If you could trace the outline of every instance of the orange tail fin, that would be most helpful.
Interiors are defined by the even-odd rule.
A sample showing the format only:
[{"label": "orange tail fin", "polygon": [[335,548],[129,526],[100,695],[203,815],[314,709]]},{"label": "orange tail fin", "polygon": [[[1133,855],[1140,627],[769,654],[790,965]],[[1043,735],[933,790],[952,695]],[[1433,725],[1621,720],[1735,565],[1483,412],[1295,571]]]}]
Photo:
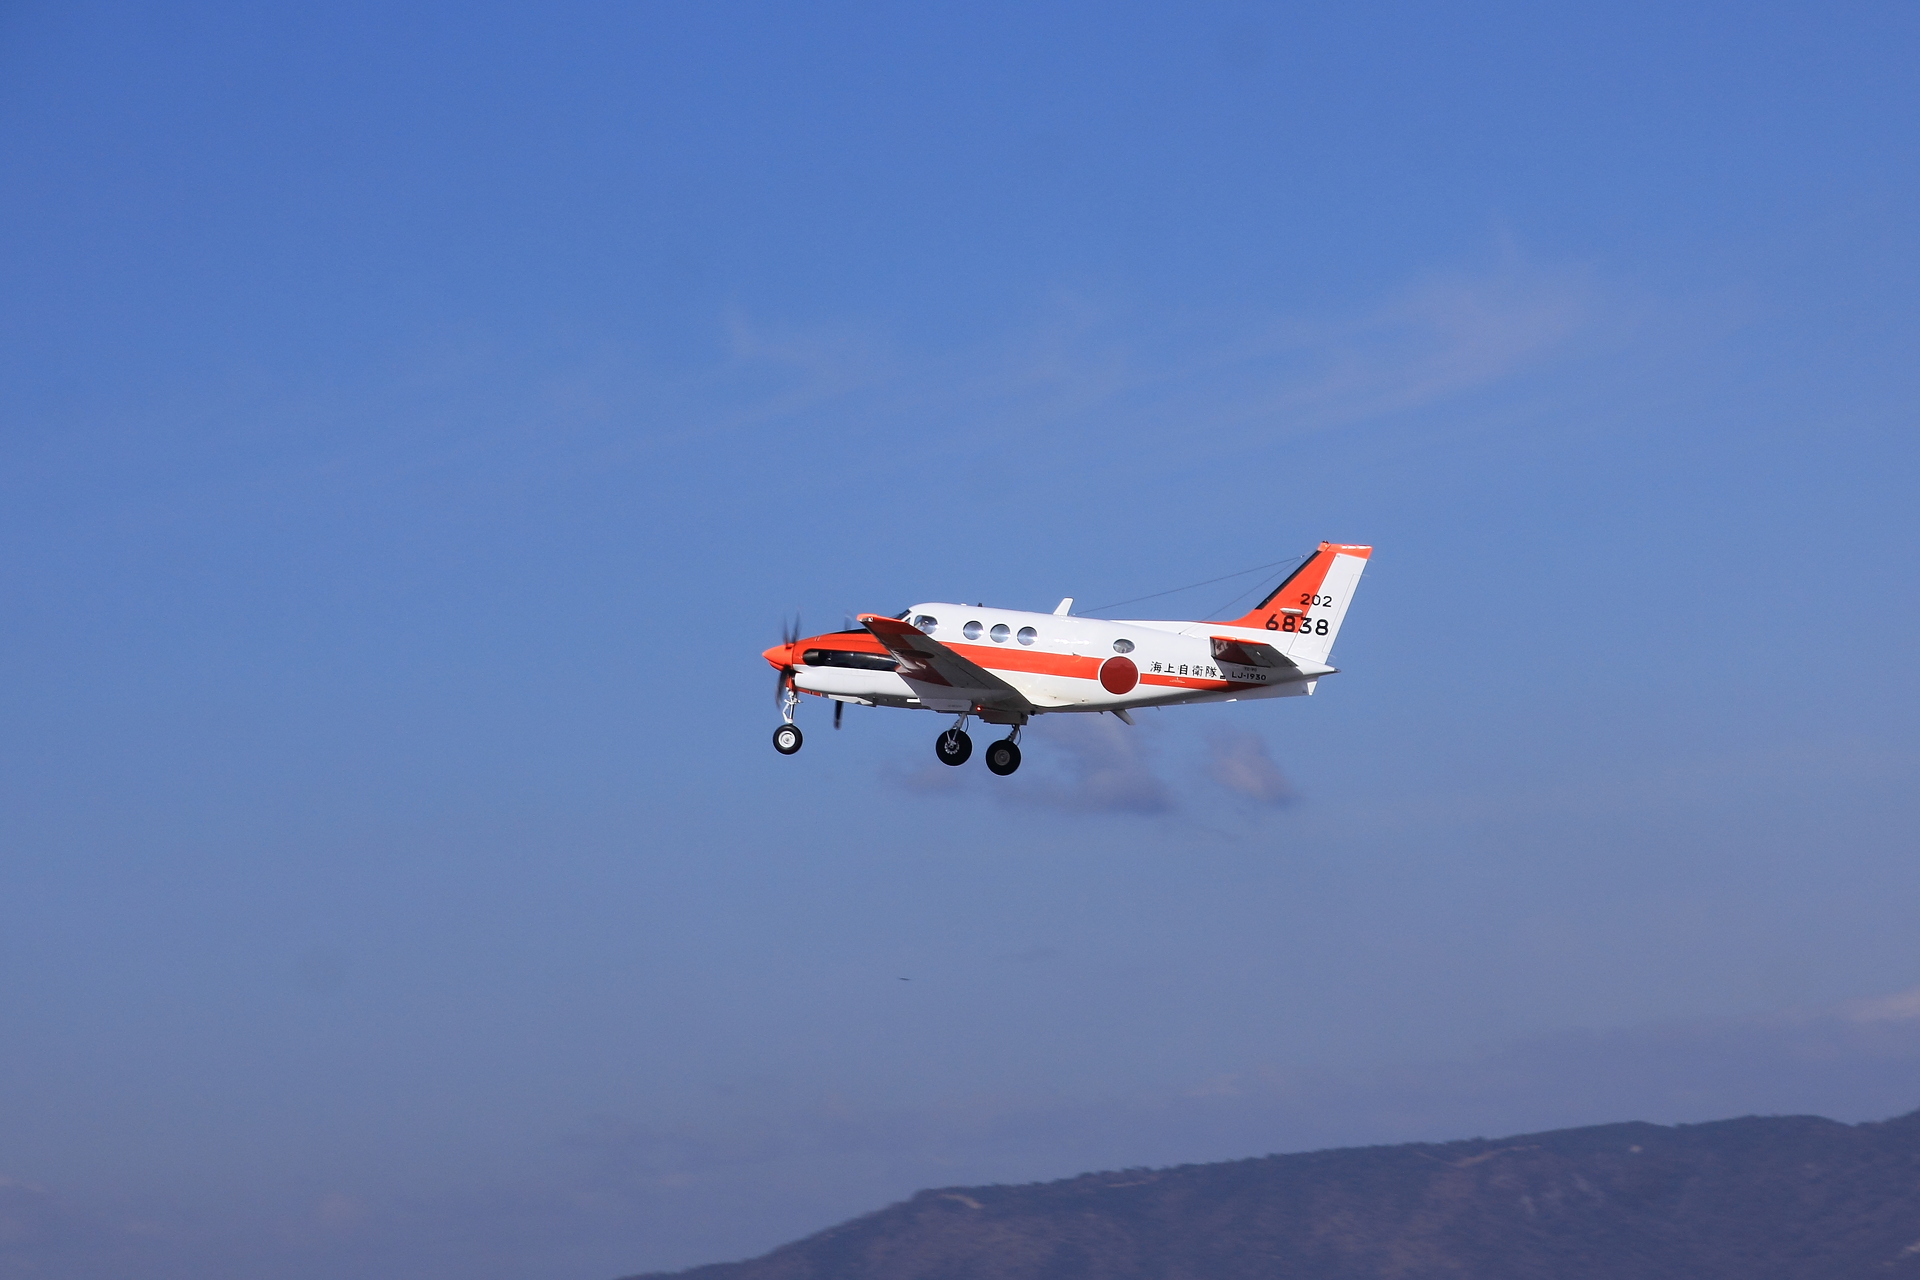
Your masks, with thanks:
[{"label": "orange tail fin", "polygon": [[1325,661],[1370,554],[1372,547],[1323,542],[1305,561],[1251,611],[1227,625],[1277,632],[1291,640],[1290,644],[1275,638],[1280,647],[1293,656]]}]

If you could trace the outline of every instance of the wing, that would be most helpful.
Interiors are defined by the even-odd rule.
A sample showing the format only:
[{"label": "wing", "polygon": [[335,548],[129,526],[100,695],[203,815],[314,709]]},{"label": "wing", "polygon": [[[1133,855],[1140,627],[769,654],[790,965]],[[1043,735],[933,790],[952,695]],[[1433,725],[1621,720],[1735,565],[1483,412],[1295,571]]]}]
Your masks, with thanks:
[{"label": "wing", "polygon": [[899,673],[928,704],[965,700],[970,704],[1028,712],[1034,707],[1017,689],[989,671],[972,662],[902,620],[864,613],[858,619],[899,662]]}]

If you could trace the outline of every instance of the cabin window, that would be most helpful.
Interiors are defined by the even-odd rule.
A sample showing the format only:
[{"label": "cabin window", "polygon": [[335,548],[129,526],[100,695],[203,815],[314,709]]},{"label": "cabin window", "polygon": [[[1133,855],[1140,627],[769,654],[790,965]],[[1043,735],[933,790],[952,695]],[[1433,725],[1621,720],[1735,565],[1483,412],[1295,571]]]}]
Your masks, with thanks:
[{"label": "cabin window", "polygon": [[1017,639],[1020,644],[1029,646],[1035,643],[1038,634],[1034,627],[1022,627],[1017,634]]},{"label": "cabin window", "polygon": [[898,666],[897,661],[889,655],[834,649],[814,649],[803,652],[802,664],[812,667],[831,667],[875,671],[896,671]]},{"label": "cabin window", "polygon": [[1115,640],[1112,645],[1114,652],[1121,654],[1131,653],[1135,647],[1132,641],[1123,638]]},{"label": "cabin window", "polygon": [[1010,637],[1011,629],[1005,624],[996,624],[991,628],[990,636],[995,643],[1004,643]]},{"label": "cabin window", "polygon": [[983,628],[982,623],[976,620],[969,620],[962,628],[964,637],[970,641],[977,640],[982,633]]},{"label": "cabin window", "polygon": [[921,615],[913,619],[913,625],[925,634],[932,635],[938,625],[938,619],[928,615]]}]

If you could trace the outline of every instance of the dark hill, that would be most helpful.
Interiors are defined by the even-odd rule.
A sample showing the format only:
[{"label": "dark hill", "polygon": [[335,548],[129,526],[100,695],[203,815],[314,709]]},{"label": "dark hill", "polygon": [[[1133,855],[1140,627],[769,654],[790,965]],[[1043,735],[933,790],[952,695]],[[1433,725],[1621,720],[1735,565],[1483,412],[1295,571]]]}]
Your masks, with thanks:
[{"label": "dark hill", "polygon": [[1686,1280],[1920,1276],[1920,1112],[1892,1121],[1851,1126],[1815,1117],[1749,1118],[1675,1127],[1628,1123],[1491,1140],[1336,1150],[1167,1169],[1098,1174],[1045,1184],[933,1190],[748,1261],[680,1271],[681,1280],[1233,1280],[1252,1277],[1321,1280],[1457,1278],[1461,1280]]}]

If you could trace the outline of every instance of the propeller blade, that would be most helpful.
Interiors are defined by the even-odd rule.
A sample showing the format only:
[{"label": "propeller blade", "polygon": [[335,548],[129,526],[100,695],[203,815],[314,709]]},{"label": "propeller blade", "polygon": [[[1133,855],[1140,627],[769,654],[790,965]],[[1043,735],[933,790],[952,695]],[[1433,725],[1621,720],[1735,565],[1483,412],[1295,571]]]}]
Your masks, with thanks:
[{"label": "propeller blade", "polygon": [[841,726],[841,721],[845,703],[838,700],[834,703],[833,726],[837,731]]}]

